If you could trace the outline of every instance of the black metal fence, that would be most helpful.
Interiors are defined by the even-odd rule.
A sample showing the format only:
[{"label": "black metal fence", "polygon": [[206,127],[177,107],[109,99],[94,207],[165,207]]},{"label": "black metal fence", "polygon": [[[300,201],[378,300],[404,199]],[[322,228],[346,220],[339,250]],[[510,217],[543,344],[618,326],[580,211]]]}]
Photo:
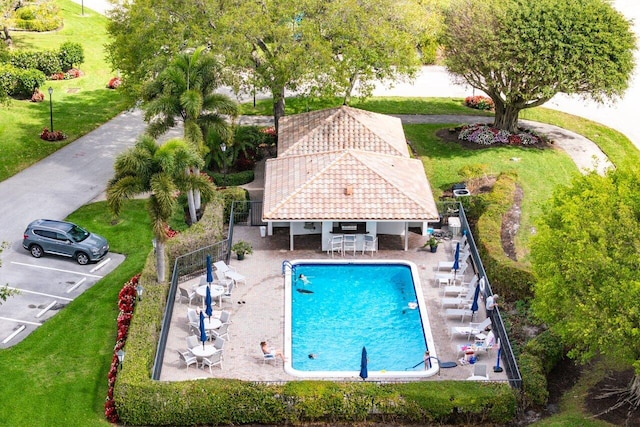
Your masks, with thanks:
[{"label": "black metal fence", "polygon": [[[505,366],[504,366],[509,382],[512,387],[521,388],[522,384],[522,379],[517,364],[514,353],[507,334],[500,312],[499,308],[495,308],[490,315],[493,329],[493,331],[500,343],[500,352],[503,357]],[[467,240],[474,266],[479,277],[485,277],[485,283],[484,298],[493,294],[489,278],[485,271],[474,239],[462,205],[458,203],[443,205],[444,215],[453,216],[459,216],[461,223],[461,231],[466,233]]]}]

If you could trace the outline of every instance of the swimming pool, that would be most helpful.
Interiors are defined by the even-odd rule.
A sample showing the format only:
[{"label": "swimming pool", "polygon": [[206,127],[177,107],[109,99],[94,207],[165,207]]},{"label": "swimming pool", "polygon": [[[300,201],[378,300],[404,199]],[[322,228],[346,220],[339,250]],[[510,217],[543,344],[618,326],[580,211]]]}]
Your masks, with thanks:
[{"label": "swimming pool", "polygon": [[[285,264],[285,331],[284,350],[286,358],[285,371],[294,376],[306,378],[359,378],[362,346],[367,348],[369,379],[414,378],[433,376],[438,370],[435,347],[423,298],[417,267],[414,263],[402,260],[359,260],[355,261],[331,260],[295,260]],[[426,370],[422,362],[426,349],[430,352],[431,367]],[[304,275],[308,281],[298,279],[300,274]]]}]

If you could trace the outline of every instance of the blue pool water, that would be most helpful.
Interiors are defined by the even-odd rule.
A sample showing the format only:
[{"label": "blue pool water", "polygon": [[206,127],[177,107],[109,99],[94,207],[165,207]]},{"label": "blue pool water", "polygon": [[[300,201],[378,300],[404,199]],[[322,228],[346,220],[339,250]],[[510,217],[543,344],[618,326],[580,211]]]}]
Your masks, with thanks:
[{"label": "blue pool water", "polygon": [[[414,304],[422,297],[416,294],[414,279],[417,275],[409,264],[369,263],[295,263],[287,291],[290,307],[289,327],[290,347],[286,352],[290,355],[289,368],[303,376],[332,376],[339,371],[348,376],[359,373],[362,347],[366,346],[369,361],[368,368],[370,374],[394,372],[424,371],[424,365],[414,366],[422,361],[427,345],[427,335],[425,329],[426,311]],[[306,284],[298,278],[301,273],[310,281]]]}]

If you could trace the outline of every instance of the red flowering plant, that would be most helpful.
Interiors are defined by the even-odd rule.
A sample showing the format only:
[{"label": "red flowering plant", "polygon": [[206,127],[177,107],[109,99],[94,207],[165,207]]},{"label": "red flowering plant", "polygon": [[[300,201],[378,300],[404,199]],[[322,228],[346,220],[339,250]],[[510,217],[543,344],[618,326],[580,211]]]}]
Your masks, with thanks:
[{"label": "red flowering plant", "polygon": [[79,70],[75,68],[71,68],[64,73],[65,75],[65,79],[70,79],[79,78],[82,74],[83,73]]},{"label": "red flowering plant", "polygon": [[31,97],[31,101],[34,102],[41,102],[43,101],[45,96],[43,92],[38,89],[35,89]]},{"label": "red flowering plant", "polygon": [[518,133],[511,133],[505,130],[499,129],[483,123],[461,126],[458,138],[460,140],[467,141],[482,145],[505,144],[522,146],[543,144],[547,142],[544,138],[533,131],[526,129],[518,129]]},{"label": "red flowering plant", "polygon": [[492,99],[488,97],[477,95],[479,96],[470,96],[465,98],[464,105],[471,108],[490,111],[494,109],[494,104]]},{"label": "red flowering plant", "polygon": [[40,135],[40,138],[46,141],[58,141],[62,140],[66,138],[66,136],[63,132],[59,131],[49,131],[48,128],[43,128],[43,129]]},{"label": "red flowering plant", "polygon": [[122,83],[122,79],[119,77],[114,77],[110,79],[107,85],[108,88],[111,89],[115,89],[121,85]]},{"label": "red flowering plant", "polygon": [[59,72],[61,73],[54,73],[49,76],[49,80],[65,80],[65,73]]},{"label": "red flowering plant", "polygon": [[113,397],[114,387],[120,363],[117,353],[124,348],[136,301],[137,293],[136,287],[140,276],[136,275],[123,285],[118,297],[118,305],[120,312],[117,319],[118,332],[110,369],[108,373],[108,390],[105,405],[105,416],[109,422],[115,423],[119,422],[119,418]]},{"label": "red flowering plant", "polygon": [[167,223],[165,226],[165,234],[167,237],[168,238],[172,238],[179,234],[179,232],[175,230],[173,230]]}]

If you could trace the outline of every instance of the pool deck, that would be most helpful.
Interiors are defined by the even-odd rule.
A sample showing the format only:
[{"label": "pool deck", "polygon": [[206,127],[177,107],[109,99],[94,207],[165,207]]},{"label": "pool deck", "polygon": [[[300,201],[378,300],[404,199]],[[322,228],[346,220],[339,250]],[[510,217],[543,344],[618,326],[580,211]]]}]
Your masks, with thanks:
[{"label": "pool deck", "polygon": [[[289,237],[286,230],[277,229],[273,236],[261,238],[258,227],[235,226],[234,231],[234,241],[243,240],[252,242],[254,252],[241,261],[232,258],[230,265],[247,278],[247,284],[236,287],[233,292],[233,301],[223,303],[223,309],[231,311],[230,340],[225,343],[222,369],[213,366],[212,371],[191,366],[187,369],[179,361],[177,351],[186,351],[186,336],[190,336],[186,313],[189,306],[187,302],[175,304],[161,375],[161,381],[180,381],[204,378],[229,378],[252,381],[293,381],[301,379],[285,373],[282,361],[264,363],[259,343],[266,340],[272,348],[282,349],[284,339],[284,281],[281,271],[283,261],[298,259],[326,259],[332,256],[320,250],[320,236],[296,237],[296,251],[289,251]],[[457,361],[459,366],[440,370],[439,374],[425,380],[464,380],[473,375],[474,365],[460,365],[457,345],[467,343],[466,337],[457,338],[449,336],[452,326],[468,326],[469,317],[462,323],[459,318],[445,317],[445,311],[441,306],[441,292],[434,279],[435,269],[439,261],[451,261],[450,241],[442,243],[435,254],[420,248],[427,238],[415,233],[410,233],[409,250],[404,252],[402,238],[398,236],[379,236],[381,250],[373,254],[373,259],[412,261],[418,268],[426,307],[438,358],[442,361]],[[497,350],[481,354],[477,363],[486,365],[490,380],[506,381],[506,373],[493,373],[493,367],[496,363]],[[355,257],[348,254],[342,259],[372,259],[370,254],[356,253]],[[482,301],[474,321],[480,322],[486,317]],[[464,281],[469,281],[473,273],[468,271]],[[188,282],[180,284],[188,288],[194,284]],[[192,309],[199,304],[194,301]]]}]

